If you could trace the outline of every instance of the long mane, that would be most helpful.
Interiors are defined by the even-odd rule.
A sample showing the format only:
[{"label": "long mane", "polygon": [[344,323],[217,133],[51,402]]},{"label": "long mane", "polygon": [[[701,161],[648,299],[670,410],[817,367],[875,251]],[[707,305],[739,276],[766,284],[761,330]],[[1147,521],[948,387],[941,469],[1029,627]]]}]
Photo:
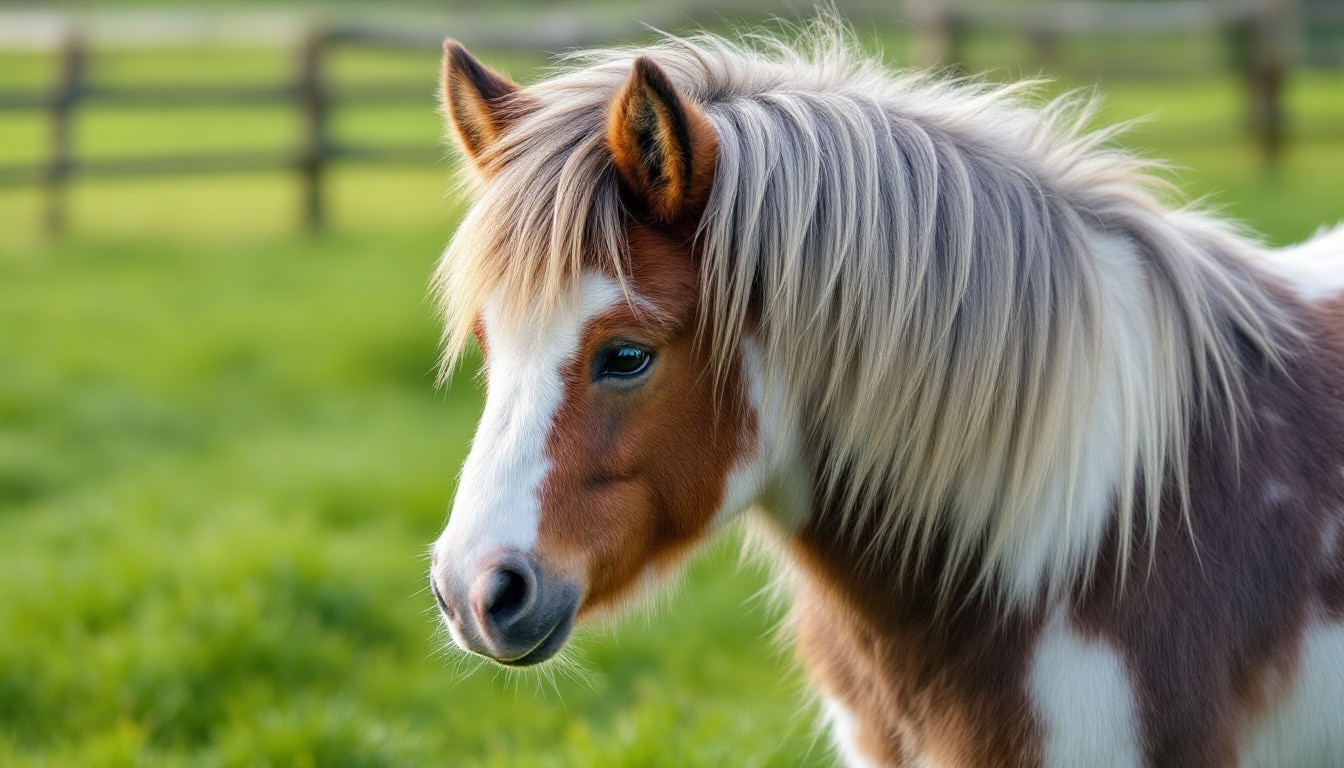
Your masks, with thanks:
[{"label": "long mane", "polygon": [[[1183,499],[1189,425],[1195,416],[1213,416],[1234,431],[1242,395],[1240,343],[1273,360],[1293,326],[1254,263],[1260,247],[1209,215],[1164,207],[1165,187],[1149,163],[1109,144],[1113,131],[1087,132],[1094,101],[1075,97],[1043,102],[1028,88],[891,70],[861,52],[842,26],[823,20],[788,42],[760,35],[735,43],[716,36],[666,37],[652,46],[578,53],[550,78],[529,88],[539,106],[510,129],[487,159],[497,171],[474,185],[476,199],[438,267],[433,283],[446,321],[444,375],[467,344],[477,311],[492,294],[542,314],[562,300],[582,265],[602,257],[621,273],[626,217],[604,140],[607,109],[638,56],[651,56],[708,118],[720,137],[716,178],[696,243],[702,258],[702,298],[713,320],[704,337],[725,361],[749,334],[802,424],[839,525],[868,531],[871,556],[920,561],[939,538],[947,544],[948,574],[975,563],[982,582],[998,578],[1010,596],[1028,596],[1092,570],[1100,536],[1089,516],[1100,503],[1119,511],[1122,560],[1129,559],[1134,516],[1155,536],[1164,481],[1173,477]],[[1098,236],[1126,243],[1127,264],[1144,277],[1140,304],[1129,307],[1109,290],[1110,268],[1096,257]],[[1105,423],[1115,470],[1106,500],[1095,499],[1098,423]]]}]

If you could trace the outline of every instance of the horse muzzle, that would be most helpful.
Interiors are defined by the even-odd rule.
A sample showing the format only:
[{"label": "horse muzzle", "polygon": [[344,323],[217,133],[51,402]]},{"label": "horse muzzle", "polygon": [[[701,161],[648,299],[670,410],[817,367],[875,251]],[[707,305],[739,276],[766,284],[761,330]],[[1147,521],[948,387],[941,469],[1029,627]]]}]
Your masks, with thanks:
[{"label": "horse muzzle", "polygon": [[548,660],[562,648],[572,631],[582,591],[577,583],[548,574],[534,557],[511,551],[497,554],[485,560],[467,589],[455,589],[446,573],[436,565],[430,572],[430,586],[448,622],[453,639],[464,649],[508,666],[529,666]]}]

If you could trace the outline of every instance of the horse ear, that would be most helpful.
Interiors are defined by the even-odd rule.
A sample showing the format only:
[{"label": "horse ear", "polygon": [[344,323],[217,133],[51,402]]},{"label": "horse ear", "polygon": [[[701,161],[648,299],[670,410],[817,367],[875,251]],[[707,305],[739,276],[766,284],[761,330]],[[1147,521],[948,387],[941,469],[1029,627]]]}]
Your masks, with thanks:
[{"label": "horse ear", "polygon": [[620,177],[625,186],[646,204],[657,219],[670,223],[701,209],[707,200],[717,156],[717,137],[707,118],[698,108],[681,97],[665,73],[648,57],[635,59],[631,75],[613,104],[608,123],[607,143]]},{"label": "horse ear", "polygon": [[482,157],[512,122],[526,112],[526,103],[520,88],[506,77],[491,70],[476,59],[457,41],[450,39],[444,41],[444,52],[440,98],[441,106],[458,141],[467,156],[479,164]]}]

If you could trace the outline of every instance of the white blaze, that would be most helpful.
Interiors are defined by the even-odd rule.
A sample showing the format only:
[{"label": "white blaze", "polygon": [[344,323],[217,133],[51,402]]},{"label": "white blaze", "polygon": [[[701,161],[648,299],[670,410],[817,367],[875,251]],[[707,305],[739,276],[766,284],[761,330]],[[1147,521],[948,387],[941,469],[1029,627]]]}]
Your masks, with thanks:
[{"label": "white blaze", "polygon": [[544,448],[564,392],[563,369],[577,355],[585,325],[623,299],[618,283],[597,271],[584,271],[575,295],[548,318],[508,316],[500,299],[491,299],[481,311],[488,356],[485,372],[488,389],[484,410],[469,454],[463,466],[448,525],[434,546],[435,580],[443,594],[460,594],[472,583],[482,559],[502,550],[530,551],[535,542],[540,519],[539,490],[549,468]]}]

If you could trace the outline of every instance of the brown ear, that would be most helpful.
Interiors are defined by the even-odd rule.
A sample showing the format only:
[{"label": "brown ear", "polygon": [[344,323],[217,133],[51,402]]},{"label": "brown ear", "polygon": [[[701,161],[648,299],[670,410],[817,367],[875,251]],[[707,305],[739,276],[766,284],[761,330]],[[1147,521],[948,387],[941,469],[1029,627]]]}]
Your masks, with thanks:
[{"label": "brown ear", "polygon": [[608,122],[607,143],[621,179],[628,189],[643,201],[657,218],[665,222],[673,222],[702,208],[708,198],[717,154],[717,137],[706,117],[698,108],[681,97],[665,73],[648,57],[635,59],[632,73],[613,104]]},{"label": "brown ear", "polygon": [[449,39],[444,41],[444,55],[442,68],[441,105],[464,152],[474,161],[478,161],[513,121],[526,111],[526,104],[519,86],[479,62],[457,41]]}]

